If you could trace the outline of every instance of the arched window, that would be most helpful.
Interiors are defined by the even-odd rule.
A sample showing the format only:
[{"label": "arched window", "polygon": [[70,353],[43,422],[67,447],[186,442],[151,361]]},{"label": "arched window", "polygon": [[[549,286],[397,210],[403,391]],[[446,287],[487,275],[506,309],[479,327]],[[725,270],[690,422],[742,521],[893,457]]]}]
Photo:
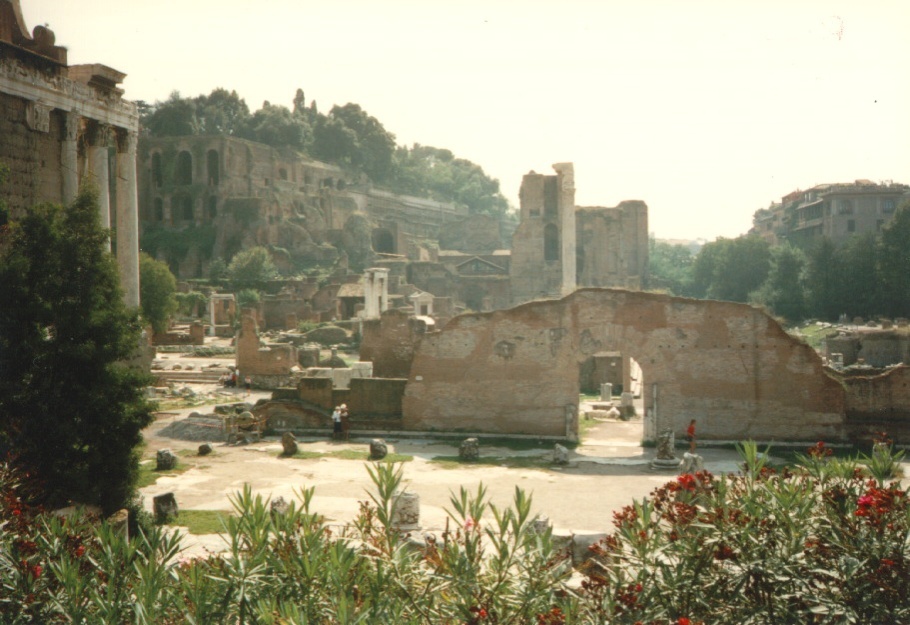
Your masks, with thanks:
[{"label": "arched window", "polygon": [[558,214],[558,189],[556,176],[547,176],[544,182],[544,217],[555,218]]},{"label": "arched window", "polygon": [[161,187],[163,183],[161,161],[161,157],[160,153],[156,152],[152,156],[152,173],[153,183],[156,188]]},{"label": "arched window", "polygon": [[181,151],[177,157],[175,175],[175,183],[178,185],[189,185],[193,183],[192,160],[192,155],[187,151]]},{"label": "arched window", "polygon": [[215,219],[217,216],[217,198],[214,196],[210,196],[208,199],[208,213],[209,219]]},{"label": "arched window", "polygon": [[220,181],[219,155],[217,151],[213,149],[207,151],[207,169],[208,185],[217,186]]},{"label": "arched window", "polygon": [[556,225],[551,223],[546,225],[544,229],[544,261],[558,261],[560,258],[560,248],[559,231]]},{"label": "arched window", "polygon": [[193,201],[191,197],[183,197],[179,200],[181,219],[185,221],[193,221],[194,219]]},{"label": "arched window", "polygon": [[160,198],[155,198],[154,203],[154,213],[153,217],[155,222],[163,222],[164,218],[163,200]]},{"label": "arched window", "polygon": [[395,254],[395,242],[392,233],[387,229],[376,229],[373,231],[372,238],[373,250],[378,253]]}]

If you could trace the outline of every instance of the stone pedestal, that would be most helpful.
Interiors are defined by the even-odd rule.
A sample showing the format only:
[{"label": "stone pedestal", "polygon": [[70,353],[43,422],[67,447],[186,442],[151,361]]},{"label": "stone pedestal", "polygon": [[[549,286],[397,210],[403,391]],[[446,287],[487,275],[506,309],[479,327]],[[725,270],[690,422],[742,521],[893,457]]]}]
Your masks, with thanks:
[{"label": "stone pedestal", "polygon": [[602,383],[600,389],[600,399],[603,401],[611,401],[612,397],[612,389],[613,385],[610,383]]},{"label": "stone pedestal", "polygon": [[656,458],[650,462],[651,468],[655,470],[668,471],[677,471],[680,466],[680,460],[675,457],[674,452],[675,437],[674,432],[670,429],[665,429],[658,435],[657,451]]}]

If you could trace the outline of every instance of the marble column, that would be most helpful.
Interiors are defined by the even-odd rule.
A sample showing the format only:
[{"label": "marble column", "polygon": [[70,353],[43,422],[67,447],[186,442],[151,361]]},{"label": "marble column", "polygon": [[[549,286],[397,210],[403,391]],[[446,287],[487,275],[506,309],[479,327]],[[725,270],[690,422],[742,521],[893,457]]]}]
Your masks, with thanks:
[{"label": "marble column", "polygon": [[78,154],[77,141],[81,125],[81,118],[78,114],[70,112],[63,112],[64,128],[63,139],[61,143],[62,199],[64,204],[69,204],[74,201],[78,192],[79,179],[78,170]]},{"label": "marble column", "polygon": [[117,128],[116,187],[116,233],[117,255],[125,301],[128,306],[136,307],[140,306],[139,285],[139,252],[137,166],[136,157],[138,136],[136,132]]},{"label": "marble column", "polygon": [[[103,228],[107,229],[111,228],[110,209],[110,193],[108,145],[111,137],[111,127],[105,124],[95,123],[92,127],[89,136],[88,160],[89,176],[95,184],[98,190],[99,212],[100,222]],[[110,251],[110,243],[109,239],[107,246]]]},{"label": "marble column", "polygon": [[561,240],[561,296],[565,296],[575,291],[577,283],[576,234],[576,216],[574,176],[574,167],[572,163],[557,163],[552,166],[557,173],[559,184],[558,199],[560,236]]}]

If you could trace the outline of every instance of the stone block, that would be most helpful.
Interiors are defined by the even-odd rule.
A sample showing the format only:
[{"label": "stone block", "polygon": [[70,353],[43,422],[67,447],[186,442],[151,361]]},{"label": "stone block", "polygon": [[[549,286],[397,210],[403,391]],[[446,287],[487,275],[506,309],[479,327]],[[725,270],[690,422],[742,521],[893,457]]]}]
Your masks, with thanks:
[{"label": "stone block", "polygon": [[290,507],[286,500],[282,496],[278,496],[270,501],[270,512],[273,514],[277,514],[281,515],[286,514]]},{"label": "stone block", "polygon": [[202,443],[198,448],[198,456],[205,456],[209,455],[214,452],[213,447],[210,443]]},{"label": "stone block", "polygon": [[177,456],[169,449],[165,448],[158,451],[156,455],[156,470],[161,471],[174,469],[176,467],[178,460]]},{"label": "stone block", "polygon": [[174,493],[168,492],[153,498],[153,511],[156,519],[166,519],[178,516],[179,510]]},{"label": "stone block", "polygon": [[569,452],[567,448],[559,444],[555,444],[553,452],[552,460],[553,464],[562,465],[567,465],[569,462]]},{"label": "stone block", "polygon": [[372,439],[370,443],[369,450],[371,460],[380,460],[386,457],[388,450],[386,442],[382,439]]},{"label": "stone block", "polygon": [[464,440],[460,445],[459,450],[459,458],[464,461],[471,461],[476,460],[480,457],[479,450],[479,443],[478,439],[473,437]]},{"label": "stone block", "polygon": [[115,534],[119,534],[124,538],[128,540],[129,538],[129,513],[127,509],[120,509],[112,514],[107,520],[109,526]]},{"label": "stone block", "polygon": [[393,528],[407,532],[419,529],[420,509],[420,499],[418,494],[408,491],[404,491],[395,495],[393,499],[393,507],[391,524]]},{"label": "stone block", "polygon": [[282,435],[281,442],[283,450],[282,455],[287,456],[293,456],[297,453],[299,448],[297,440],[294,434],[290,432],[286,432]]}]

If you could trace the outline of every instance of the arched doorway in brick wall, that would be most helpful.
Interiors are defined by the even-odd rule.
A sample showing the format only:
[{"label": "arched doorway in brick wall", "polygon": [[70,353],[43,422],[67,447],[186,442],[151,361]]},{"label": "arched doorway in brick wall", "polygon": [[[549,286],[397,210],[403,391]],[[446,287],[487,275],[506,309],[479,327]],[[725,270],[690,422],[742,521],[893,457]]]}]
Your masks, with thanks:
[{"label": "arched doorway in brick wall", "polygon": [[464,314],[450,321],[442,330],[426,334],[413,360],[403,402],[404,424],[413,429],[525,434],[572,438],[578,427],[573,421],[579,401],[580,365],[593,354],[616,351],[640,364],[645,440],[654,441],[659,431],[670,428],[681,438],[690,419],[697,419],[701,438],[720,440],[844,440],[844,388],[824,370],[820,357],[808,345],[786,334],[776,321],[757,308],[742,304],[687,299],[619,289],[585,288],[558,300],[540,300],[493,312]]}]

